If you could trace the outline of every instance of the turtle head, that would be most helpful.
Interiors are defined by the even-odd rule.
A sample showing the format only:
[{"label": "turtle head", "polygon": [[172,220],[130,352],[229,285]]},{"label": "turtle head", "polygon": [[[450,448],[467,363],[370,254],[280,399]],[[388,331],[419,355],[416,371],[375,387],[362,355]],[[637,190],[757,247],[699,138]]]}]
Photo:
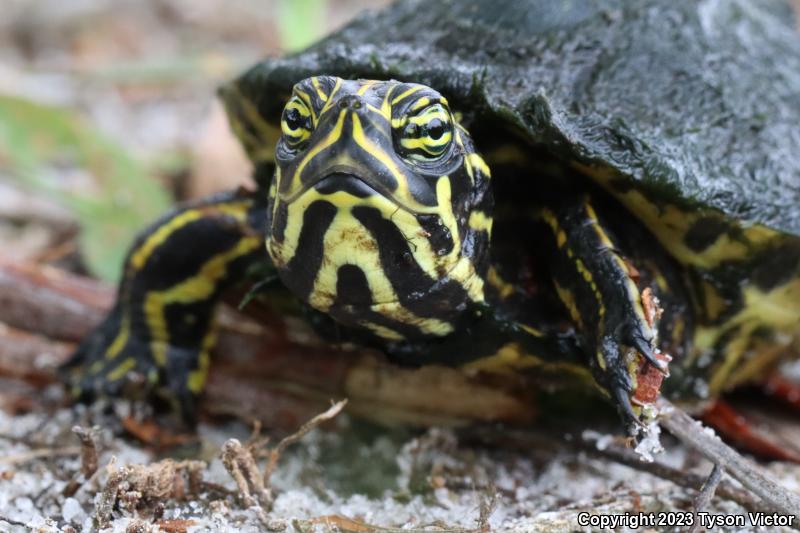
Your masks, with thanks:
[{"label": "turtle head", "polygon": [[367,329],[381,337],[395,339],[445,335],[453,330],[453,321],[471,303],[483,300],[483,279],[487,269],[492,201],[488,167],[474,150],[469,134],[458,124],[444,97],[428,86],[392,81],[350,80],[320,75],[301,81],[294,88],[281,116],[281,135],[275,150],[276,172],[269,191],[269,225],[267,231],[267,249],[284,283],[299,297],[343,324]]}]

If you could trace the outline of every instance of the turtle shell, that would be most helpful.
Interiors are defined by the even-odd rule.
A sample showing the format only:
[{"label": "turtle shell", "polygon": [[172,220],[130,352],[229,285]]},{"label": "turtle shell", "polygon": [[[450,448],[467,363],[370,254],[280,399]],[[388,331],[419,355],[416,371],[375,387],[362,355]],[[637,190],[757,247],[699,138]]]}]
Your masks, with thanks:
[{"label": "turtle shell", "polygon": [[[701,398],[744,383],[770,367],[788,338],[797,338],[800,309],[800,37],[791,8],[781,0],[753,3],[746,0],[705,0],[687,3],[670,0],[575,0],[563,3],[546,0],[402,0],[381,11],[366,14],[308,49],[287,57],[264,60],[221,90],[233,127],[256,164],[256,178],[264,185],[271,179],[280,113],[296,82],[311,75],[335,75],[345,78],[392,79],[427,84],[444,94],[482,149],[481,140],[503,141],[530,154],[506,176],[537,177],[536,186],[559,190],[553,180],[582,173],[624,204],[636,224],[640,221],[685,268],[694,325],[691,353],[670,367],[675,387]],[[531,202],[537,201],[541,188],[530,191]],[[680,339],[686,323],[672,331]]]},{"label": "turtle shell", "polygon": [[[800,39],[790,7],[779,2],[754,3],[743,0],[676,2],[669,0],[618,1],[480,0],[441,1],[406,0],[360,18],[303,52],[285,58],[264,60],[223,90],[230,110],[241,115],[243,103],[268,123],[275,120],[293,84],[304,77],[323,73],[352,78],[396,79],[425,83],[444,93],[455,107],[470,112],[473,123],[499,119],[524,140],[585,171],[629,206],[664,241],[671,241],[674,255],[689,261],[731,226],[760,229],[745,235],[744,243],[769,235],[799,236],[800,228]],[[681,233],[682,245],[663,228],[671,223]],[[742,257],[748,250],[727,253]]]}]

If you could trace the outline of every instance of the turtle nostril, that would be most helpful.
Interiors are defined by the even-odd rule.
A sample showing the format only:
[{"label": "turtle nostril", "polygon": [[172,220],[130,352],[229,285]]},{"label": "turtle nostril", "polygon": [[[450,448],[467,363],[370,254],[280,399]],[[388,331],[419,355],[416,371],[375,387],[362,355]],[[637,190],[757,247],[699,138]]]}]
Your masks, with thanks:
[{"label": "turtle nostril", "polygon": [[363,107],[363,103],[360,97],[356,95],[348,95],[342,97],[338,102],[338,106],[343,109],[348,108],[356,110]]}]

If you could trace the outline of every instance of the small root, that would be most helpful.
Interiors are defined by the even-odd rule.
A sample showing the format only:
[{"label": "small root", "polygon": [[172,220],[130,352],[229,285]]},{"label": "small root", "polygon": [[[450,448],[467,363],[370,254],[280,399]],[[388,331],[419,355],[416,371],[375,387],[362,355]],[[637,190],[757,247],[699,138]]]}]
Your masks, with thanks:
[{"label": "small root", "polygon": [[[268,526],[272,523],[266,513],[271,507],[273,499],[270,484],[271,476],[283,451],[290,445],[296,442],[313,429],[338,415],[346,404],[347,399],[334,404],[326,411],[316,416],[304,424],[294,433],[284,438],[272,450],[264,450],[270,438],[260,436],[260,423],[254,424],[253,434],[244,446],[238,439],[229,439],[223,445],[220,456],[224,466],[237,485],[239,497],[244,506],[254,509],[262,523]],[[257,458],[267,457],[263,477],[258,469]]]},{"label": "small root", "polygon": [[264,479],[264,486],[269,486],[271,476],[283,451],[290,445],[298,441],[313,429],[337,416],[347,404],[347,399],[335,403],[327,410],[311,419],[302,426],[294,433],[281,440],[276,447],[268,451],[268,461],[265,467],[263,479]]}]

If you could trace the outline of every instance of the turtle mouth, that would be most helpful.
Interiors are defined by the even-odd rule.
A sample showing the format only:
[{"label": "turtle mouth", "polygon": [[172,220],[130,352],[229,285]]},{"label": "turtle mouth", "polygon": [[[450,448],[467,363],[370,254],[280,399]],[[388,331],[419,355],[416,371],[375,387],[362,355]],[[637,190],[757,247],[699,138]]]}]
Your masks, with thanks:
[{"label": "turtle mouth", "polygon": [[344,192],[349,194],[358,198],[365,198],[381,193],[366,180],[355,174],[339,172],[334,172],[326,174],[305,188],[306,191],[313,187],[318,192],[324,195],[330,195],[339,192]]},{"label": "turtle mouth", "polygon": [[374,176],[367,172],[351,165],[335,165],[305,181],[296,190],[280,195],[282,201],[289,204],[296,200],[312,189],[323,195],[331,195],[338,192],[344,192],[361,199],[378,196],[384,198],[401,209],[413,214],[421,214],[421,212],[406,204],[394,191],[381,181],[380,176]]}]

